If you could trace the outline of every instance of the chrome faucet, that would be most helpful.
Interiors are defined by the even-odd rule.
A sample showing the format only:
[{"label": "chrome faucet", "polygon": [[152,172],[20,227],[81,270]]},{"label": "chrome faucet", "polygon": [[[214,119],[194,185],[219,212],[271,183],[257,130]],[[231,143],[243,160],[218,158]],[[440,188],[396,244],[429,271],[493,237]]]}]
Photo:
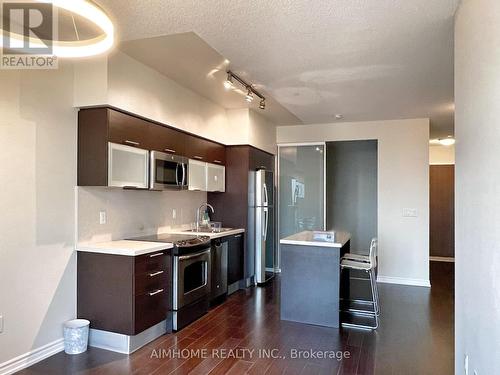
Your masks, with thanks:
[{"label": "chrome faucet", "polygon": [[214,215],[215,211],[213,207],[213,206],[207,203],[204,203],[198,207],[196,214],[196,230],[198,231],[200,224],[200,217],[201,209],[204,207],[209,208]]}]

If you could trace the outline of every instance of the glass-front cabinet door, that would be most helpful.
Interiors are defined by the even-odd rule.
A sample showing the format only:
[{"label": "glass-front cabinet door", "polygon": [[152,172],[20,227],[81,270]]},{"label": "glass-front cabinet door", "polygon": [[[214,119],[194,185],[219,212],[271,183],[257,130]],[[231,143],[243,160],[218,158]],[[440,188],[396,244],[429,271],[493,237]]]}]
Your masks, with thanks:
[{"label": "glass-front cabinet door", "polygon": [[307,230],[325,230],[325,144],[311,144],[309,145],[291,145],[279,146],[278,169],[279,189],[278,193],[279,197],[279,239]]}]

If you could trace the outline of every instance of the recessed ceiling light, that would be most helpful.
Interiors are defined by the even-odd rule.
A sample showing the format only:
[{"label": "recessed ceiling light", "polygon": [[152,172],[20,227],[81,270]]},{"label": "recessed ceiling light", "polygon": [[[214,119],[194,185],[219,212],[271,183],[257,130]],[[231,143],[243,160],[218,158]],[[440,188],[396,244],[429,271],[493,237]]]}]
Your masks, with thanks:
[{"label": "recessed ceiling light", "polygon": [[340,120],[344,118],[345,117],[341,114],[336,114],[335,117],[335,119]]},{"label": "recessed ceiling light", "polygon": [[438,145],[447,146],[451,146],[455,144],[456,142],[456,140],[451,136],[446,137],[448,138],[443,138],[431,139],[429,143],[431,144]]}]

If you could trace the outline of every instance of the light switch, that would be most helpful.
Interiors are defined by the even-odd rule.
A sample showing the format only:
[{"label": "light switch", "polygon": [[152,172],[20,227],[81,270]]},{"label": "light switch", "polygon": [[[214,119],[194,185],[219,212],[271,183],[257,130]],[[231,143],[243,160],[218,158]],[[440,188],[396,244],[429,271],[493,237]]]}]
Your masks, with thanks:
[{"label": "light switch", "polygon": [[411,208],[404,208],[403,211],[403,217],[418,217],[417,209]]},{"label": "light switch", "polygon": [[99,216],[99,223],[102,225],[107,223],[107,216],[106,211],[100,211]]}]

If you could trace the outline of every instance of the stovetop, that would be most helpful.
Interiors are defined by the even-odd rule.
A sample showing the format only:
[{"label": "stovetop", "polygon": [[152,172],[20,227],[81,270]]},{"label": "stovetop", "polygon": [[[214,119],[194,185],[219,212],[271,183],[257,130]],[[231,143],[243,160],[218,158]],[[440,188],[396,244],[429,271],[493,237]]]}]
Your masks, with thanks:
[{"label": "stovetop", "polygon": [[158,234],[131,238],[128,240],[142,241],[159,242],[170,243],[174,244],[174,254],[191,252],[203,248],[210,247],[211,240],[209,236],[201,236],[189,234],[184,235],[176,234],[162,233],[164,234]]}]

